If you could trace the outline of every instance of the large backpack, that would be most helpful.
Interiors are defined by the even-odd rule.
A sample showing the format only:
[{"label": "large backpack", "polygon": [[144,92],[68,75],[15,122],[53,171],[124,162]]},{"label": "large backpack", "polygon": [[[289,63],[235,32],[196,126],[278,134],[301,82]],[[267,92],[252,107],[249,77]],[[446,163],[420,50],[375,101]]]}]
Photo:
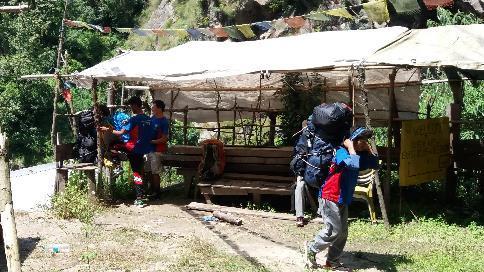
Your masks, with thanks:
[{"label": "large backpack", "polygon": [[291,162],[291,168],[296,176],[303,176],[306,183],[310,186],[319,189],[328,174],[330,165],[334,155],[335,147],[340,145],[344,138],[348,136],[352,118],[352,112],[350,108],[343,103],[336,103],[319,105],[314,108],[313,113],[308,119],[307,127],[303,129],[302,133],[295,147],[295,154]]},{"label": "large backpack", "polygon": [[221,141],[214,139],[208,139],[200,143],[202,150],[202,159],[199,165],[198,169],[198,173],[201,180],[206,181],[210,180],[214,180],[222,176],[224,171],[225,165],[225,158],[224,145]]},{"label": "large backpack", "polygon": [[334,146],[339,146],[345,137],[349,137],[349,131],[352,125],[352,118],[353,116],[352,109],[344,103],[340,102],[328,104],[324,103],[315,107],[312,114],[312,122],[314,125],[316,135],[325,141],[330,143]]},{"label": "large backpack", "polygon": [[80,162],[85,163],[92,163],[96,161],[97,155],[97,133],[96,129],[95,124],[94,114],[92,110],[81,111],[78,115],[78,133],[76,143],[74,147],[74,152],[75,156]]}]

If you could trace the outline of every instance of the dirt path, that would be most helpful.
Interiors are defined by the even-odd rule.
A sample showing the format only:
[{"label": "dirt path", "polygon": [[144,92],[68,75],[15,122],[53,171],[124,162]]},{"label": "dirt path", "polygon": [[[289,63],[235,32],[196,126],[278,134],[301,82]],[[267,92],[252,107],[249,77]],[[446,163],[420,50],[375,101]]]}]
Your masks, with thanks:
[{"label": "dirt path", "polygon": [[[97,217],[92,227],[87,227],[77,221],[58,220],[43,212],[24,213],[17,215],[17,225],[22,251],[24,271],[171,271],[186,251],[192,247],[194,242],[200,240],[208,245],[212,245],[220,252],[246,260],[256,267],[271,271],[304,271],[302,253],[302,241],[310,238],[320,226],[316,224],[311,224],[302,229],[296,228],[293,223],[288,221],[270,220],[247,216],[243,216],[244,224],[238,227],[221,222],[204,222],[200,218],[208,213],[186,211],[180,203],[154,205],[141,209],[123,204],[107,210]],[[70,245],[69,252],[52,255],[49,251],[49,245],[57,243]],[[377,271],[351,254],[345,254],[345,260],[369,271]]]}]

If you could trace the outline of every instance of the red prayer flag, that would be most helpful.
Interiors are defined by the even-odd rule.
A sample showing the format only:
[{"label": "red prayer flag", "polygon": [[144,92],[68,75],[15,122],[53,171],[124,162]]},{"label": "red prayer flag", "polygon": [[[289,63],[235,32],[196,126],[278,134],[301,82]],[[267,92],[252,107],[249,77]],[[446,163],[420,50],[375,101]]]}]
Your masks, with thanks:
[{"label": "red prayer flag", "polygon": [[291,28],[295,28],[298,29],[304,26],[305,24],[305,19],[301,16],[296,16],[294,17],[286,18],[284,19],[286,24]]},{"label": "red prayer flag", "polygon": [[428,10],[433,10],[438,8],[439,7],[445,7],[453,5],[454,0],[423,0],[424,3]]},{"label": "red prayer flag", "polygon": [[61,94],[66,101],[69,102],[72,100],[72,94],[70,89],[64,89],[63,91],[62,89],[62,94]]},{"label": "red prayer flag", "polygon": [[216,37],[221,38],[228,38],[229,36],[229,34],[221,27],[216,27],[214,28],[210,28],[210,30]]}]

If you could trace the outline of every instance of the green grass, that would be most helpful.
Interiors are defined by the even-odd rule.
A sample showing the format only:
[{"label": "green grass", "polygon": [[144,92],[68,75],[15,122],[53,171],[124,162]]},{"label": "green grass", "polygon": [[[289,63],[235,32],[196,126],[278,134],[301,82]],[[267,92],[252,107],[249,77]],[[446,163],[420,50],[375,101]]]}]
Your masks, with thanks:
[{"label": "green grass", "polygon": [[195,238],[185,243],[187,246],[179,258],[176,263],[172,264],[168,271],[226,271],[231,271],[262,272],[269,271],[264,267],[256,263],[255,264],[240,256],[236,255],[231,255],[220,251],[210,244]]},{"label": "green grass", "polygon": [[484,245],[484,227],[473,223],[465,227],[447,223],[441,218],[433,219],[422,218],[406,223],[397,224],[390,230],[386,230],[382,224],[375,225],[362,221],[355,221],[350,224],[348,244],[362,249],[359,254],[365,256],[366,254],[380,256],[381,258],[376,257],[374,260],[378,266],[386,271],[484,271],[484,253],[482,249]]}]

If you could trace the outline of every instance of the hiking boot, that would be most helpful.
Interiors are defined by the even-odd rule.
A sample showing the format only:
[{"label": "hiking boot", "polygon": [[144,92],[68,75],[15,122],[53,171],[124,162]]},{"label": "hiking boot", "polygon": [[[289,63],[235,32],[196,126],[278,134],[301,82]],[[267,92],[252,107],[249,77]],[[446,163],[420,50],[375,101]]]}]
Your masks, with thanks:
[{"label": "hiking boot", "polygon": [[304,225],[304,217],[297,217],[296,222],[296,226],[299,227],[303,227]]},{"label": "hiking boot", "polygon": [[143,208],[147,206],[146,205],[145,202],[141,199],[137,199],[134,201],[134,205],[139,208]]},{"label": "hiking boot", "polygon": [[325,269],[335,271],[354,271],[350,268],[346,267],[342,264],[343,263],[335,262],[326,261],[326,264],[322,267]]},{"label": "hiking boot", "polygon": [[305,241],[304,246],[304,251],[305,249],[304,255],[305,263],[305,267],[309,269],[314,269],[318,268],[318,265],[316,259],[316,253],[312,251],[309,247],[309,242],[307,241]]}]

